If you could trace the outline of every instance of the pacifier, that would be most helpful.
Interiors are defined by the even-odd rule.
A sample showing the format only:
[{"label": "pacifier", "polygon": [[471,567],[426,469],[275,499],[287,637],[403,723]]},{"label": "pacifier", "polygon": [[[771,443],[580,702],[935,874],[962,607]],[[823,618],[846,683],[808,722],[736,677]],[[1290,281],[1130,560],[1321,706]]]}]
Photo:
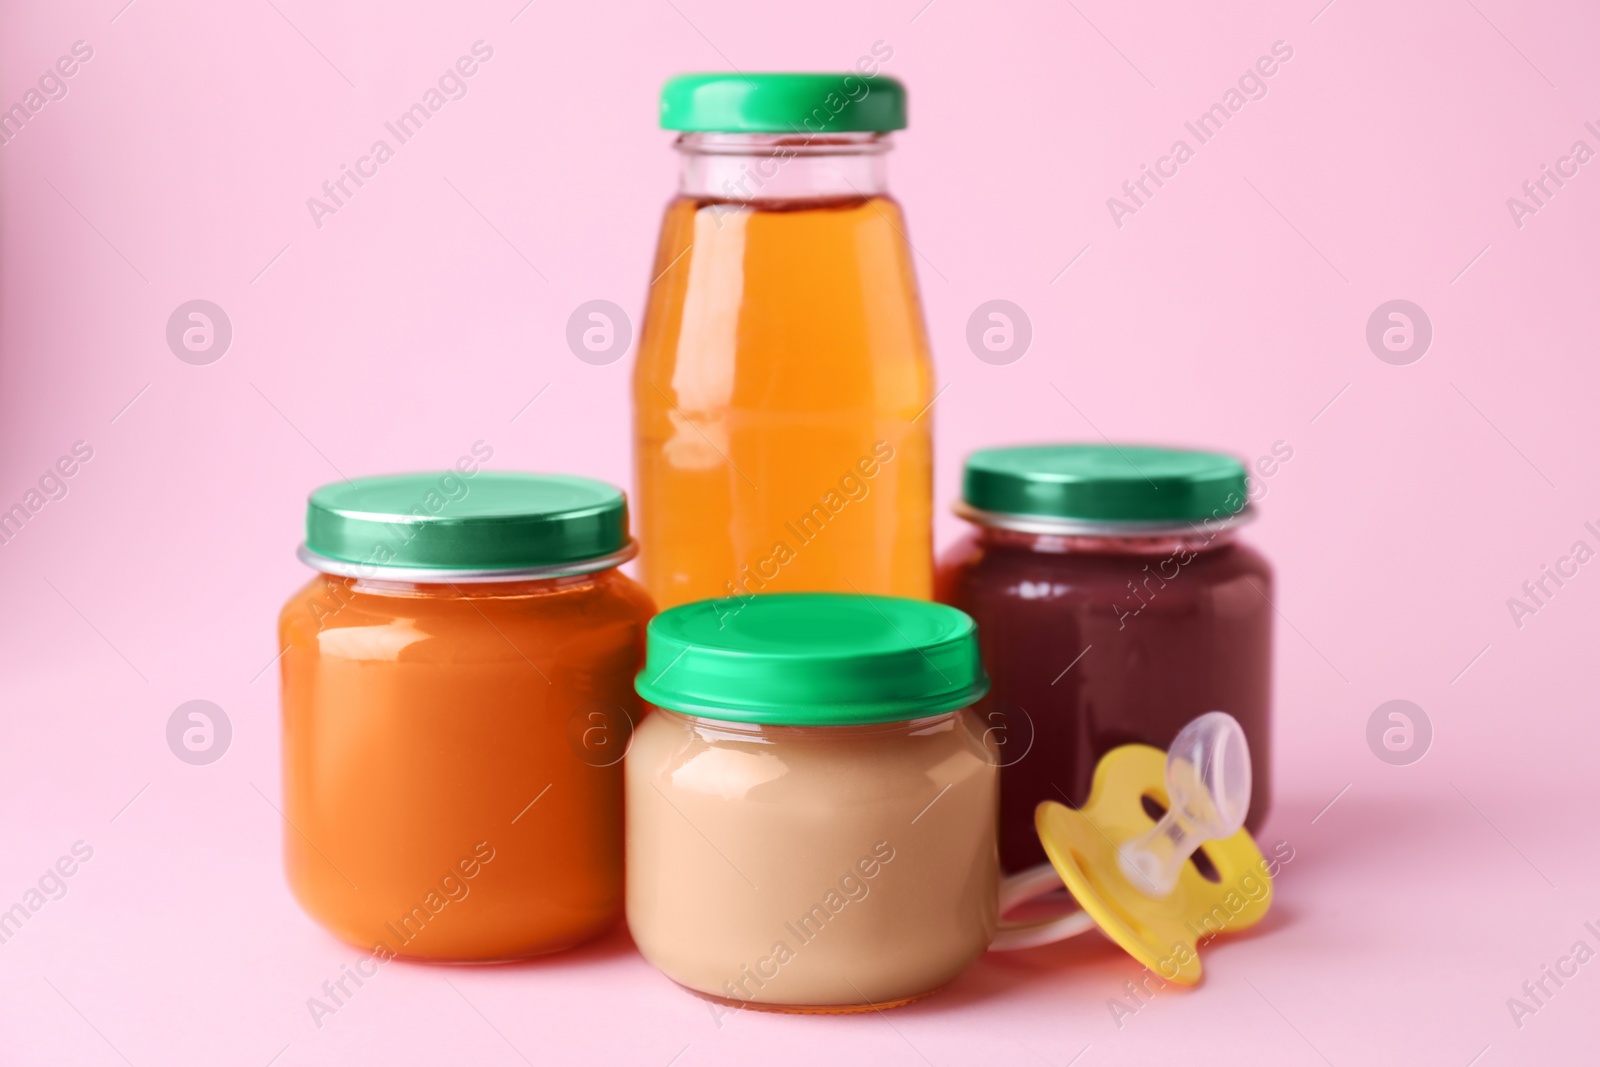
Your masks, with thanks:
[{"label": "pacifier", "polygon": [[1006,878],[1001,888],[1001,912],[1064,884],[1083,911],[1035,922],[1003,922],[990,949],[1003,951],[1032,947],[1097,927],[1136,959],[1164,979],[1191,986],[1200,980],[1199,944],[1221,933],[1245,929],[1265,917],[1272,895],[1268,865],[1243,823],[1250,799],[1251,779],[1248,745],[1239,723],[1225,712],[1212,711],[1184,726],[1167,752],[1141,744],[1121,745],[1098,762],[1087,802],[1078,811],[1052,800],[1039,804],[1034,823],[1051,863]]}]

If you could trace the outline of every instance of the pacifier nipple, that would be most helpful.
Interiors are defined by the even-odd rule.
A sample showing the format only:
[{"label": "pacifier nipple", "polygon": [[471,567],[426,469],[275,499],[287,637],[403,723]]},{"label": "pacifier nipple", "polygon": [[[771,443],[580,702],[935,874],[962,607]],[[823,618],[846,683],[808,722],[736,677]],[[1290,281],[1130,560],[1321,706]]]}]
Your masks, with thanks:
[{"label": "pacifier nipple", "polygon": [[1228,713],[1214,710],[1199,717],[1183,727],[1166,754],[1165,781],[1170,806],[1154,827],[1123,843],[1118,850],[1118,864],[1131,885],[1149,897],[1166,897],[1176,887],[1182,867],[1205,842],[1230,837],[1242,827],[1251,796],[1251,770],[1247,743],[1241,725]]}]

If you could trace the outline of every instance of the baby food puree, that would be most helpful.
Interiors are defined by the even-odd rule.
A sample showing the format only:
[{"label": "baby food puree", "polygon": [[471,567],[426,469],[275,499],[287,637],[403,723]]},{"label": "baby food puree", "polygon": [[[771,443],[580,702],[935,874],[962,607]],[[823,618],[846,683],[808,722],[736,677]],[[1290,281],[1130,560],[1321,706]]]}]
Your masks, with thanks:
[{"label": "baby food puree", "polygon": [[595,936],[615,924],[622,908],[622,751],[640,706],[632,687],[652,606],[645,591],[615,568],[632,554],[623,494],[603,483],[560,475],[454,472],[369,478],[324,487],[311,496],[301,558],[322,572],[286,604],[281,615],[285,854],[290,885],[305,911],[336,935],[365,949],[427,960],[491,961],[556,951]]},{"label": "baby food puree", "polygon": [[823,594],[777,594],[755,598],[731,619],[722,619],[710,602],[680,606],[652,622],[639,692],[656,707],[637,730],[627,758],[628,922],[641,952],[670,978],[702,995],[734,1005],[801,1011],[857,1011],[907,1002],[941,987],[990,946],[998,919],[996,831],[997,768],[980,723],[967,709],[986,689],[970,618],[942,605],[892,598]]}]

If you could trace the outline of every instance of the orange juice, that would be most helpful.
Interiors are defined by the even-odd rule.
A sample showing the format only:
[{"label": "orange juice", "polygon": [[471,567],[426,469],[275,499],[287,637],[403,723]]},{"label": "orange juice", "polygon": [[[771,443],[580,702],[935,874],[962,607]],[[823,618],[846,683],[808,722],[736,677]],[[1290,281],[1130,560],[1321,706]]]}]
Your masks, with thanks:
[{"label": "orange juice", "polygon": [[689,133],[679,140],[684,159],[683,193],[667,209],[654,266],[634,377],[636,456],[643,579],[661,608],[698,599],[723,598],[729,611],[753,593],[809,590],[931,596],[931,412],[933,377],[904,220],[896,203],[883,193],[882,164],[886,142],[879,132],[853,132],[821,137]]}]

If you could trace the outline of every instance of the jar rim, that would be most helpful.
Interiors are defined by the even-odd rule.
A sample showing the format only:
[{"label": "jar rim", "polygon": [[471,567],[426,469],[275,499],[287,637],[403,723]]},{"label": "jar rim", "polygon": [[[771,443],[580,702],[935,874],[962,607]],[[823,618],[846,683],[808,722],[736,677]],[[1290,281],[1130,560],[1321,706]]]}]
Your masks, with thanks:
[{"label": "jar rim", "polygon": [[416,584],[462,584],[528,581],[574,576],[616,568],[638,554],[638,543],[630,539],[621,550],[602,556],[555,565],[511,568],[452,568],[390,566],[341,560],[319,554],[303,543],[296,549],[297,558],[320,573],[352,578],[392,581]]},{"label": "jar rim", "polygon": [[1250,504],[1236,512],[1191,520],[1153,520],[1135,521],[1074,519],[1049,516],[986,511],[959,500],[951,509],[957,516],[976,525],[1028,534],[1068,537],[1116,538],[1211,537],[1254,521],[1258,515]]},{"label": "jar rim", "polygon": [[910,718],[896,718],[873,722],[858,722],[805,724],[756,721],[745,719],[714,716],[695,711],[684,711],[657,705],[655,710],[720,729],[724,728],[737,732],[742,730],[770,737],[770,731],[778,731],[881,732],[897,727],[896,732],[923,727],[950,719],[961,714],[968,706],[916,715]]}]

